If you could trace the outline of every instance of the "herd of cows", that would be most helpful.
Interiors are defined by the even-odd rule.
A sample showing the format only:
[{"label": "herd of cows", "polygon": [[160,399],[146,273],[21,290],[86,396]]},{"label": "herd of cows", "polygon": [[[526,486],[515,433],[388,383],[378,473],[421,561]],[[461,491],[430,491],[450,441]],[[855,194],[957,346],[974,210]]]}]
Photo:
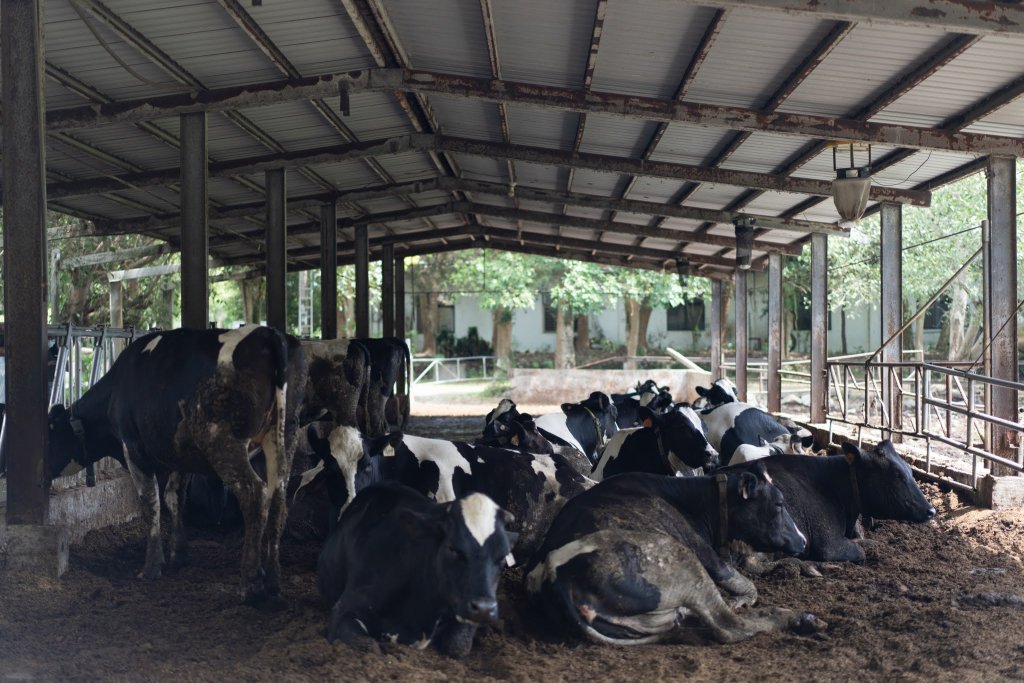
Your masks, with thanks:
[{"label": "herd of cows", "polygon": [[384,641],[435,648],[455,658],[470,653],[477,628],[498,620],[497,588],[508,567],[521,566],[527,592],[555,629],[601,643],[634,644],[663,640],[693,617],[719,642],[734,642],[771,629],[817,630],[823,624],[812,615],[779,608],[758,608],[755,584],[737,569],[752,573],[789,561],[814,574],[814,561],[863,561],[859,519],[868,518],[924,522],[936,514],[888,440],[870,451],[845,443],[841,455],[811,455],[812,436],[797,426],[737,400],[735,388],[724,378],[703,389],[696,404],[676,403],[668,390],[649,381],[620,396],[596,392],[551,414],[531,417],[506,398],[483,420],[482,434],[472,443],[404,434],[408,411],[397,410],[398,431],[389,431],[388,397],[399,374],[409,372],[408,348],[398,339],[303,341],[258,325],[234,330],[176,330],[150,333],[129,345],[106,375],[69,408],[51,408],[48,468],[55,477],[73,460],[83,466],[109,455],[126,465],[138,490],[149,535],[142,577],[157,578],[165,564],[160,528],[161,500],[170,518],[169,563],[185,560],[183,507],[199,505],[208,515],[221,516],[225,506],[237,504],[245,531],[241,562],[243,599],[253,605],[281,605],[279,548],[290,505],[321,496],[324,513],[317,583],[329,611],[327,637],[366,649]]}]

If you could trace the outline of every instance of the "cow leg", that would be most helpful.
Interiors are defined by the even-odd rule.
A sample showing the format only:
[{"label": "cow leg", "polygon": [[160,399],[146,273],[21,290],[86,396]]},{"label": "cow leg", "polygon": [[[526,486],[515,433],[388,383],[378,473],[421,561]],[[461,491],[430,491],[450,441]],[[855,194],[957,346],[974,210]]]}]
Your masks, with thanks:
[{"label": "cow leg", "polygon": [[130,449],[126,444],[123,448],[124,459],[141,501],[142,515],[148,529],[146,555],[143,570],[139,573],[139,578],[154,580],[161,576],[164,559],[160,529],[160,505],[159,488],[156,476],[152,474],[146,474],[139,469],[130,453],[134,449]]},{"label": "cow leg", "polygon": [[[268,515],[263,535],[262,556],[262,564],[266,573],[265,580],[266,591],[269,596],[277,596],[280,592],[280,542],[285,525],[288,511],[286,497],[287,480],[291,470],[291,460],[294,453],[286,447],[282,453],[272,432],[263,439],[262,446],[268,464],[268,480],[267,484],[268,502]],[[269,481],[270,473],[277,472],[276,481]],[[272,460],[278,464],[272,469],[269,464]],[[294,444],[294,434],[288,442]]]},{"label": "cow leg", "polygon": [[184,528],[182,511],[184,484],[184,476],[178,472],[171,472],[164,488],[164,502],[170,514],[171,532],[169,554],[169,567],[174,568],[180,567],[187,563],[187,539]]},{"label": "cow leg", "polygon": [[358,617],[359,611],[352,603],[352,599],[346,600],[347,595],[342,595],[332,608],[329,616],[327,634],[328,642],[341,641],[350,647],[359,651],[380,653],[380,647],[376,639],[369,635],[364,621]]},{"label": "cow leg", "polygon": [[730,595],[729,603],[733,609],[750,606],[757,602],[757,591],[755,585],[732,566],[723,560],[709,547],[704,546],[694,551],[703,568],[716,584]]}]

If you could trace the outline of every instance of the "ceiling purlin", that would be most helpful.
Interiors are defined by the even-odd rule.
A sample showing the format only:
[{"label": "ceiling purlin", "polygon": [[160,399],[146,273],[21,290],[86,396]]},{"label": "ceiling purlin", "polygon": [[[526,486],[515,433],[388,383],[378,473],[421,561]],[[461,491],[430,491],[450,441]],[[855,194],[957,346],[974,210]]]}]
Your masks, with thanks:
[{"label": "ceiling purlin", "polygon": [[[596,66],[607,8],[607,0],[598,0],[595,11],[595,15],[584,72],[583,85],[584,92],[590,91]],[[579,114],[572,148],[573,152],[579,152],[584,135],[588,115],[584,112]],[[572,192],[575,173],[575,168],[568,168],[565,192]],[[601,242],[604,236],[603,232],[599,232],[597,241]],[[563,205],[561,212],[566,213],[568,207]],[[563,232],[560,225],[558,229],[560,236]]]},{"label": "ceiling purlin", "polygon": [[[481,17],[488,53],[492,77],[496,79],[502,79],[501,67],[494,30],[494,21],[490,0],[480,0]],[[498,102],[497,106],[503,143],[507,144],[511,143],[507,104]],[[513,160],[506,160],[506,167],[510,185],[515,186],[517,182],[516,168]],[[514,204],[518,209],[519,203],[518,199],[513,199]],[[484,223],[479,217],[473,217],[477,222]]]}]

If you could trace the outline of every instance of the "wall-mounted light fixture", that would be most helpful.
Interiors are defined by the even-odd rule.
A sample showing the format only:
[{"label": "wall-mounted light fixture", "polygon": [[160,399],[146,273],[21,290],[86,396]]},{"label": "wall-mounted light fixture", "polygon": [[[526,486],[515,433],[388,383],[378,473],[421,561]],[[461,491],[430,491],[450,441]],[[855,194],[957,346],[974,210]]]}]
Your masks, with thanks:
[{"label": "wall-mounted light fixture", "polygon": [[748,216],[738,216],[732,220],[735,226],[736,246],[736,258],[737,268],[745,270],[750,269],[751,265],[754,237],[754,229],[756,225],[756,219]]}]

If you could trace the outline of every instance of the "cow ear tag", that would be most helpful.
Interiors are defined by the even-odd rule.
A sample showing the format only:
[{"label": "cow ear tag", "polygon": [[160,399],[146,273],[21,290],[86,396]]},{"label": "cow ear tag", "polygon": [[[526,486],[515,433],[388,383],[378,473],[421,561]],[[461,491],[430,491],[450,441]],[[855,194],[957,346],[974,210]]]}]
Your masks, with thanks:
[{"label": "cow ear tag", "polygon": [[383,457],[392,457],[395,455],[395,451],[394,447],[390,444],[389,444],[384,448],[383,453]]},{"label": "cow ear tag", "polygon": [[511,437],[510,441],[513,446],[517,446],[517,448],[520,444],[520,440],[518,436],[519,435],[515,435]]},{"label": "cow ear tag", "polygon": [[513,567],[515,564],[515,559],[512,553],[511,552],[505,557],[505,561],[508,567]]},{"label": "cow ear tag", "polygon": [[648,417],[644,419],[643,424],[644,427],[649,428],[653,427],[653,419],[649,417]]}]

